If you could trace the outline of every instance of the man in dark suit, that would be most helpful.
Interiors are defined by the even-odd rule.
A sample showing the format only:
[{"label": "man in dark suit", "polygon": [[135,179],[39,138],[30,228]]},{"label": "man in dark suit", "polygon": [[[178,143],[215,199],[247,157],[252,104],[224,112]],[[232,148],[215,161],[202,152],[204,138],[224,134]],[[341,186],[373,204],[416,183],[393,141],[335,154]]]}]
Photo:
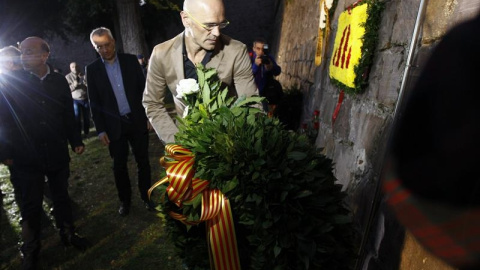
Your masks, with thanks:
[{"label": "man in dark suit", "polygon": [[10,165],[15,174],[16,188],[20,189],[21,198],[22,238],[23,269],[36,269],[40,247],[41,217],[45,178],[47,178],[53,204],[53,214],[64,246],[72,245],[82,250],[86,248],[89,243],[85,239],[75,233],[71,204],[68,192],[69,165],[70,159],[68,145],[77,154],[83,154],[84,146],[79,133],[75,126],[72,102],[68,84],[64,76],[55,72],[46,64],[50,51],[48,44],[43,39],[36,37],[29,37],[20,43],[21,59],[25,71],[21,70],[4,73],[0,75],[0,131],[0,141],[3,146],[3,150],[0,157],[0,162]]},{"label": "man in dark suit", "polygon": [[131,203],[131,187],[127,165],[130,143],[138,168],[138,186],[141,197],[147,209],[151,210],[153,205],[149,202],[147,192],[151,185],[151,173],[148,154],[149,132],[151,126],[147,119],[142,103],[142,96],[145,85],[145,77],[135,55],[117,53],[115,49],[115,40],[110,30],[101,26],[91,32],[90,37],[93,46],[101,57],[86,67],[86,73],[89,97],[92,115],[99,138],[103,144],[109,147],[110,154],[113,159],[113,167],[115,182],[121,204],[118,211],[121,216],[128,215]]}]

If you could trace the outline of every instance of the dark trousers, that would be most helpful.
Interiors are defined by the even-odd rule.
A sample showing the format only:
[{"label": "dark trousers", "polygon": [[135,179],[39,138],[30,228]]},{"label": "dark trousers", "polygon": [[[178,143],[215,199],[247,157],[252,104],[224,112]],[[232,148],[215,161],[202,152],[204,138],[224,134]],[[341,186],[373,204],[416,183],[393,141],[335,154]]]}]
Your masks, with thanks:
[{"label": "dark trousers", "polygon": [[138,182],[138,186],[142,200],[148,200],[148,190],[151,186],[151,168],[150,168],[148,152],[149,138],[148,130],[136,130],[132,124],[127,120],[122,119],[121,135],[119,139],[110,142],[109,147],[110,154],[113,159],[113,169],[116,187],[118,192],[118,196],[121,202],[127,205],[130,205],[131,199],[131,186],[127,164],[129,152],[129,143],[130,145],[137,164]]},{"label": "dark trousers", "polygon": [[[75,119],[77,127],[81,134],[82,129],[84,133],[86,136],[89,132],[90,124],[90,112],[89,105],[87,100],[73,100],[74,111]],[[82,121],[83,123],[83,129],[82,126]]]},{"label": "dark trousers", "polygon": [[16,185],[20,189],[21,195],[22,237],[23,243],[22,248],[22,252],[29,254],[38,252],[40,245],[40,238],[42,207],[44,192],[45,177],[47,177],[49,189],[51,194],[51,198],[53,202],[53,213],[56,223],[57,228],[61,230],[66,227],[73,228],[73,220],[70,199],[68,192],[68,179],[70,172],[68,165],[58,170],[50,171],[34,170],[30,168],[27,170],[22,168],[14,167]]},{"label": "dark trousers", "polygon": [[22,205],[21,202],[21,190],[18,183],[19,180],[17,178],[14,167],[12,166],[8,166],[9,171],[10,175],[10,180],[12,184],[14,191],[14,197],[17,204],[20,210],[21,210]]}]

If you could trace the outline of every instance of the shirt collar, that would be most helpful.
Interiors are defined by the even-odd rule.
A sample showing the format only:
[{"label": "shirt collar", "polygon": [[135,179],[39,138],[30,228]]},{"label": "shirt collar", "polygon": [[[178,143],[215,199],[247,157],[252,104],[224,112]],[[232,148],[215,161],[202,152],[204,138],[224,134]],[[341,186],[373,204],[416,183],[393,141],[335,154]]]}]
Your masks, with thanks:
[{"label": "shirt collar", "polygon": [[[114,63],[118,61],[118,56],[116,53],[115,56],[114,60],[112,64],[116,64]],[[103,63],[105,64],[109,64],[109,63],[105,61],[102,57],[100,57]]]},{"label": "shirt collar", "polygon": [[[210,51],[206,51],[206,54],[202,60],[202,62],[201,62],[203,66],[207,66],[206,65],[210,60],[213,53],[213,50],[208,50]],[[183,42],[182,53],[184,62],[186,62],[188,60],[189,60],[187,55],[185,39],[185,31],[183,34]]]},{"label": "shirt collar", "polygon": [[45,65],[47,66],[47,70],[46,74],[42,77],[37,76],[37,75],[32,72],[30,72],[30,73],[38,78],[42,81],[51,73],[51,69],[50,69],[49,65]]}]

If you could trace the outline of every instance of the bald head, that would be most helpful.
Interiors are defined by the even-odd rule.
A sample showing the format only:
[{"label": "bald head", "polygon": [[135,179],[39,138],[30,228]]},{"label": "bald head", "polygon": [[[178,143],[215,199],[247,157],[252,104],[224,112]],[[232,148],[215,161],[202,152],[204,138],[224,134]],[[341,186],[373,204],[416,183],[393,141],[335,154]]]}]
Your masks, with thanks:
[{"label": "bald head", "polygon": [[[180,13],[183,25],[185,26],[185,41],[188,53],[190,54],[200,52],[198,55],[200,59],[205,52],[206,51],[213,50],[221,34],[221,29],[227,26],[228,22],[225,17],[224,5],[222,0],[184,0],[184,10]],[[198,58],[192,61],[198,62]]]},{"label": "bald head", "polygon": [[50,50],[48,43],[44,40],[38,37],[29,37],[20,43],[21,59],[24,69],[33,73],[40,77],[42,77],[46,74],[48,69],[46,63],[49,56]]},{"label": "bald head", "polygon": [[202,15],[207,15],[222,13],[220,14],[224,15],[224,7],[223,0],[184,0],[183,10],[187,11],[192,14],[195,15],[201,16]]},{"label": "bald head", "polygon": [[50,48],[47,42],[44,40],[38,37],[29,37],[20,43],[20,48],[27,46],[34,46],[40,48],[42,52],[49,53],[50,53]]}]

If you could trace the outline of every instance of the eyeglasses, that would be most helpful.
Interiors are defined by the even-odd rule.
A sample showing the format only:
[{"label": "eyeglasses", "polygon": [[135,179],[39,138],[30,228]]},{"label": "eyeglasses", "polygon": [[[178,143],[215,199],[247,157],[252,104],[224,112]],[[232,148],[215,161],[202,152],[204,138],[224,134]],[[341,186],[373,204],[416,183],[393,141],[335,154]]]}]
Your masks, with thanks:
[{"label": "eyeglasses", "polygon": [[191,19],[200,26],[204,29],[208,31],[212,31],[215,27],[219,27],[219,29],[222,29],[228,26],[229,25],[229,21],[227,21],[219,23],[205,23],[205,24],[200,22],[191,15],[188,11],[184,10]]}]

